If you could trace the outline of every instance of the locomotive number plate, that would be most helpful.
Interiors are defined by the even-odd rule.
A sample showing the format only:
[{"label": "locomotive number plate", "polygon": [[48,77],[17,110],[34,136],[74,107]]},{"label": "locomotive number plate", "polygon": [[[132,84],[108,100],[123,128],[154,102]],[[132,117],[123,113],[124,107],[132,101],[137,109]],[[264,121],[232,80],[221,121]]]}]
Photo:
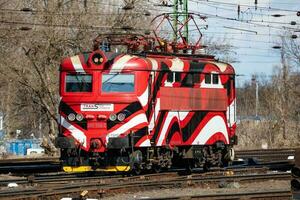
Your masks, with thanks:
[{"label": "locomotive number plate", "polygon": [[107,125],[106,127],[106,122],[89,122],[88,125],[88,129],[95,129],[102,128],[106,129]]},{"label": "locomotive number plate", "polygon": [[81,104],[81,111],[113,111],[114,109],[114,104]]}]

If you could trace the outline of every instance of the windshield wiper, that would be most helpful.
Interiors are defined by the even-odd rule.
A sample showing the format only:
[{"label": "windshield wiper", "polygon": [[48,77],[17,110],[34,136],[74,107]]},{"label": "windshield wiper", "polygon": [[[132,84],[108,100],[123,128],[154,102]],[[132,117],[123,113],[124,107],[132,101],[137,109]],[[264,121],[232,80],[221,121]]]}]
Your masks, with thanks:
[{"label": "windshield wiper", "polygon": [[111,77],[107,79],[107,80],[102,83],[103,84],[107,83],[109,81],[118,75],[118,73],[115,74]]}]

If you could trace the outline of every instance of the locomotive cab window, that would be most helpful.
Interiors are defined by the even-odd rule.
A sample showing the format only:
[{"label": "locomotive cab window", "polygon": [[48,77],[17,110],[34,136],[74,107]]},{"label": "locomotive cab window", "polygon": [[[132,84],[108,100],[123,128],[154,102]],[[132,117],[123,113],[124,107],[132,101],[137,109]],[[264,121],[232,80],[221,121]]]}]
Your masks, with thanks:
[{"label": "locomotive cab window", "polygon": [[212,83],[214,84],[218,84],[219,82],[219,78],[218,74],[212,74]]},{"label": "locomotive cab window", "polygon": [[181,82],[181,72],[175,72],[175,82]]},{"label": "locomotive cab window", "polygon": [[114,92],[134,92],[134,75],[132,74],[125,74],[116,73],[112,74],[103,74],[102,77],[102,91],[107,93]]},{"label": "locomotive cab window", "polygon": [[168,82],[172,83],[174,80],[173,81],[174,77],[174,73],[172,72],[168,72],[167,77],[167,82]]},{"label": "locomotive cab window", "polygon": [[205,74],[205,84],[211,84],[211,74]]},{"label": "locomotive cab window", "polygon": [[217,74],[205,74],[205,84],[219,84],[219,75]]},{"label": "locomotive cab window", "polygon": [[168,72],[167,77],[167,82],[171,83],[176,82],[180,82],[181,80],[181,72]]},{"label": "locomotive cab window", "polygon": [[92,92],[92,75],[82,74],[67,74],[66,77],[66,84],[65,89],[66,87],[66,92]]}]

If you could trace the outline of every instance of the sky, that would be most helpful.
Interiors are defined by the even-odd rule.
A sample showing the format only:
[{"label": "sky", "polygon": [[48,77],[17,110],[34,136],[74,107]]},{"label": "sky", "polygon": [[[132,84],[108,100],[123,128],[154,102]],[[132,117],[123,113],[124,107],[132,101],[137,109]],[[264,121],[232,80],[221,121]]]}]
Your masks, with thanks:
[{"label": "sky", "polygon": [[[245,81],[250,80],[253,74],[261,75],[264,74],[267,78],[271,76],[274,70],[274,66],[281,66],[280,61],[280,50],[272,47],[281,43],[280,37],[287,29],[286,27],[300,30],[300,17],[298,17],[296,11],[300,11],[300,4],[299,0],[257,0],[257,9],[255,9],[255,0],[189,0],[189,12],[199,13],[208,16],[206,22],[202,25],[208,25],[207,30],[201,29],[205,37],[212,37],[217,40],[223,41],[223,37],[232,47],[232,55],[236,58],[238,62],[232,64],[235,68],[238,75],[237,79],[237,83],[241,85]],[[274,14],[285,15],[281,17],[273,17]],[[289,23],[294,20],[297,24],[293,26]],[[300,32],[293,33],[299,36],[298,40],[300,43]],[[240,15],[238,19],[238,5],[240,5]],[[223,18],[230,18],[231,20]]]}]

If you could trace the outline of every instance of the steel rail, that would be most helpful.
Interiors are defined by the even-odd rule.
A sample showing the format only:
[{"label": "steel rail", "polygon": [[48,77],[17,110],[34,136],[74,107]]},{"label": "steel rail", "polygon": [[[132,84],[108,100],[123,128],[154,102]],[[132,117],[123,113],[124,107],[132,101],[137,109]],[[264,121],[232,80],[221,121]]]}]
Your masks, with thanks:
[{"label": "steel rail", "polygon": [[237,181],[240,182],[248,182],[270,180],[283,180],[290,179],[290,173],[277,173],[275,174],[262,174],[240,175],[226,176],[222,175],[214,176],[204,176],[200,174],[180,177],[172,177],[156,176],[155,179],[150,177],[144,176],[135,177],[134,179],[127,178],[110,179],[106,180],[90,181],[88,183],[82,182],[78,183],[74,183],[62,186],[63,185],[55,185],[50,187],[49,185],[45,185],[45,189],[42,184],[35,190],[26,191],[22,190],[21,191],[5,190],[0,191],[0,199],[3,198],[9,197],[13,194],[15,195],[20,194],[22,195],[14,199],[24,199],[29,197],[44,198],[48,197],[52,195],[60,195],[73,193],[78,192],[79,187],[81,190],[86,189],[90,191],[105,191],[104,193],[108,194],[115,193],[119,191],[135,191],[139,188],[148,188],[146,189],[166,187],[169,188],[181,186],[182,187],[190,185],[215,184],[219,183],[220,181],[233,182]]}]

